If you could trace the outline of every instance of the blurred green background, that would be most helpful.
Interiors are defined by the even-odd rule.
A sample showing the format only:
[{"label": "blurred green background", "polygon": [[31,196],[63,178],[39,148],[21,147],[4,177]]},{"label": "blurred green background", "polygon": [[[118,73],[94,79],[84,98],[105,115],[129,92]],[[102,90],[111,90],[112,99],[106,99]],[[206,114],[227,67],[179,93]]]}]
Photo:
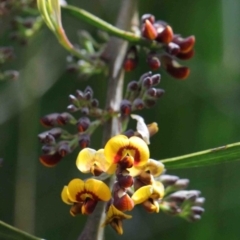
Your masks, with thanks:
[{"label": "blurred green background", "polygon": [[[4,157],[4,163],[0,170],[0,219],[48,240],[75,240],[83,228],[86,216],[70,217],[69,207],[60,200],[61,189],[70,179],[82,176],[74,165],[78,150],[67,156],[56,168],[44,168],[37,159],[41,152],[41,145],[38,141],[37,134],[46,130],[38,123],[41,116],[54,112],[64,112],[69,103],[68,95],[88,85],[93,87],[95,96],[100,99],[100,105],[105,106],[106,78],[102,75],[95,75],[87,82],[65,72],[67,52],[59,45],[51,32],[45,26],[29,43],[27,47],[21,47],[15,43],[10,43],[6,35],[2,35],[1,45],[13,44],[16,49],[17,58],[10,66],[21,71],[19,81],[0,83],[0,157]],[[147,123],[154,121],[158,122],[160,132],[152,138],[150,148],[152,157],[158,159],[177,156],[240,141],[240,133],[240,70],[239,66],[240,58],[240,0],[204,0],[200,1],[182,0],[151,0],[147,1],[139,1],[139,10],[140,16],[145,13],[152,13],[159,19],[167,21],[176,33],[180,33],[184,36],[196,35],[195,57],[187,63],[191,70],[191,76],[185,81],[177,81],[161,70],[162,80],[160,86],[167,91],[155,108],[141,112]],[[136,239],[140,240],[151,239],[219,240],[240,240],[239,222],[240,214],[239,174],[240,162],[230,164],[181,170],[172,170],[167,172],[192,180],[188,189],[199,189],[206,198],[205,211],[201,221],[191,224],[181,219],[170,217],[164,214],[147,214],[140,206],[134,209],[132,220],[124,222],[124,235],[120,237],[109,227],[106,228],[106,239]],[[71,0],[67,2],[81,7],[112,23],[115,23],[121,1],[99,0],[83,1]],[[77,42],[76,30],[87,29],[95,35],[95,29],[64,14],[64,26],[72,42]],[[134,73],[127,73],[125,82],[136,79],[143,73],[149,70],[143,58]],[[91,144],[92,148],[100,148],[101,130],[98,130],[93,136]]]}]

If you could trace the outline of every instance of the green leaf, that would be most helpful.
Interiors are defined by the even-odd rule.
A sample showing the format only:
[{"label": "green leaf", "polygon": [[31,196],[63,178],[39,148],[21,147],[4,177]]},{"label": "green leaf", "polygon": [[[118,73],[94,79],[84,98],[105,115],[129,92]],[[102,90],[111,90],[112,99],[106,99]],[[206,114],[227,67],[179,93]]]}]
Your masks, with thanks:
[{"label": "green leaf", "polygon": [[161,161],[165,166],[168,169],[185,168],[196,167],[205,166],[223,163],[235,161],[240,160],[240,141],[239,143],[235,143],[203,151],[185,155],[177,157],[165,159],[161,160]]},{"label": "green leaf", "polygon": [[6,223],[2,221],[0,221],[0,239],[5,240],[44,240],[41,238],[39,238],[29,234]]}]

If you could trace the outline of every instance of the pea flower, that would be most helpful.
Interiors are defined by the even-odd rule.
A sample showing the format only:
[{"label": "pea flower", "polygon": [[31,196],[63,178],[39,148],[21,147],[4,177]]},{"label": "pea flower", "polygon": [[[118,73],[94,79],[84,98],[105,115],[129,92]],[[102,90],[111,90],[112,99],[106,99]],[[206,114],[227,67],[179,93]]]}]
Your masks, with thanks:
[{"label": "pea flower", "polygon": [[126,156],[130,161],[132,158],[132,162],[133,166],[143,166],[148,161],[149,157],[149,150],[147,145],[141,138],[134,136],[133,136],[129,138],[124,135],[118,135],[113,137],[109,140],[105,146],[104,150],[104,154],[105,154],[107,160],[112,162],[116,164],[125,159]]},{"label": "pea flower", "polygon": [[99,180],[93,179],[89,179],[84,182],[83,180],[79,179],[75,179],[71,180],[68,185],[69,186],[64,186],[61,195],[63,202],[69,205],[72,205],[70,212],[74,217],[77,214],[91,214],[94,210],[96,206],[98,201],[109,201],[111,197],[111,193],[110,190],[106,184]]},{"label": "pea flower", "polygon": [[114,171],[114,167],[112,166],[113,164],[106,159],[104,153],[104,149],[100,149],[97,151],[93,149],[89,148],[85,148],[79,152],[76,163],[78,169],[83,173],[87,173],[91,172],[94,176],[99,176],[101,173],[106,172],[111,175]]},{"label": "pea flower", "polygon": [[102,225],[103,227],[109,224],[110,224],[117,233],[121,235],[123,234],[122,221],[122,220],[126,219],[130,219],[133,217],[130,215],[124,214],[123,212],[118,210],[115,206],[111,204],[108,209],[106,214],[106,218],[103,224]]}]

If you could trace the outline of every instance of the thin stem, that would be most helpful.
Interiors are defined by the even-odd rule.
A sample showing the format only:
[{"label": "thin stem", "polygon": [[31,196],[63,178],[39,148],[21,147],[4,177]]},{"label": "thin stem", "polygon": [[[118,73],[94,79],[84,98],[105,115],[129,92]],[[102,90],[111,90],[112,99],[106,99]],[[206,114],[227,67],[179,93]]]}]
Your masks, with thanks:
[{"label": "thin stem", "polygon": [[25,232],[10,225],[2,221],[0,221],[0,235],[1,239],[8,239],[27,240],[43,240],[43,239],[36,237]]},{"label": "thin stem", "polygon": [[152,49],[157,49],[162,47],[162,44],[159,43],[155,41],[151,41],[144,38],[132,32],[128,31],[122,30],[124,28],[116,27],[114,26],[101,19],[90,13],[80,8],[74,6],[68,5],[64,6],[62,6],[63,10],[65,10],[74,16],[84,21],[97,28],[109,33],[109,34],[120,38],[128,41],[135,44],[145,46]]},{"label": "thin stem", "polygon": [[[120,103],[122,99],[124,73],[122,69],[122,65],[127,49],[128,43],[122,40],[113,37],[109,41],[103,54],[103,58],[109,63],[109,79],[107,92],[107,96],[106,107],[114,110],[115,111],[119,110]],[[79,240],[102,240],[104,237],[104,228],[100,226],[105,217],[105,207],[103,203],[98,203],[97,207],[92,215],[89,216],[86,224],[83,231],[79,237]],[[117,23],[117,27],[128,30],[130,28],[134,14],[136,11],[137,0],[123,0],[121,9],[118,18]],[[104,126],[103,144],[105,144],[108,139],[114,135],[118,134],[121,128],[120,124],[116,118],[112,118],[106,122]],[[108,178],[105,182],[110,188],[113,184],[114,180],[113,178]]]}]

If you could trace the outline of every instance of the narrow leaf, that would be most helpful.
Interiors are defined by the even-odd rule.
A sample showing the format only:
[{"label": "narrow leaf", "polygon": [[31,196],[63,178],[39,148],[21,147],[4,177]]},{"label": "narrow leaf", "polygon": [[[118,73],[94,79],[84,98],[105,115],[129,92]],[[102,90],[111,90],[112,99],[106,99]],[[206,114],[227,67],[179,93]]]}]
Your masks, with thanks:
[{"label": "narrow leaf", "polygon": [[39,238],[29,234],[6,223],[2,221],[0,221],[0,239],[9,240],[44,240],[41,238]]},{"label": "narrow leaf", "polygon": [[223,146],[203,151],[185,155],[177,157],[165,159],[161,160],[161,161],[165,166],[167,169],[186,168],[204,166],[217,164],[235,161],[240,160],[240,142],[236,143],[230,144]]}]

